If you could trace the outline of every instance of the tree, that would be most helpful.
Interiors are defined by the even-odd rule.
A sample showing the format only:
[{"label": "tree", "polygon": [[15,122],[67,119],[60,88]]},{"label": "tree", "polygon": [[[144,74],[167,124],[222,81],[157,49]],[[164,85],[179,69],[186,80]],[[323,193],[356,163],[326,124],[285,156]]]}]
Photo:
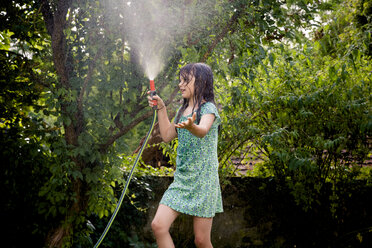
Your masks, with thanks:
[{"label": "tree", "polygon": [[[326,191],[331,200],[330,211],[334,214],[343,207],[337,205],[337,184],[360,177],[365,169],[360,167],[369,156],[369,139],[371,130],[370,115],[370,59],[368,49],[370,43],[369,19],[368,15],[369,5],[364,1],[336,1],[317,5],[299,1],[287,4],[263,2],[245,6],[252,15],[244,15],[238,18],[238,25],[234,26],[215,47],[213,55],[206,61],[216,69],[217,75],[216,79],[218,101],[222,106],[223,127],[219,145],[219,156],[221,171],[229,175],[236,172],[232,158],[239,158],[243,161],[249,161],[252,155],[264,160],[257,168],[261,170],[261,175],[274,176],[286,187],[290,187],[297,202],[306,209],[320,203],[319,199]],[[311,30],[314,26],[318,27],[314,33],[314,38],[305,35],[305,30]],[[324,21],[317,21],[311,18],[314,13],[320,15]],[[334,190],[324,191],[330,181]],[[358,22],[351,22],[355,19],[364,19],[363,26]]]},{"label": "tree", "polygon": [[[35,2],[13,1],[6,5],[6,16],[17,17],[14,11],[21,14],[34,13],[35,23],[40,24],[40,14],[42,14],[45,29],[41,31],[21,30],[20,35],[37,37],[40,42],[50,43],[50,50],[43,55],[45,60],[37,71],[40,78],[44,78],[43,87],[43,96],[39,103],[43,112],[32,111],[35,116],[43,119],[48,134],[50,156],[54,159],[48,169],[51,176],[43,185],[39,193],[43,200],[40,204],[40,210],[48,218],[58,219],[56,226],[49,232],[48,243],[50,247],[71,246],[72,242],[83,243],[82,238],[88,236],[90,231],[86,226],[87,218],[93,214],[103,217],[113,210],[116,201],[112,186],[122,182],[122,173],[118,165],[128,166],[131,162],[129,157],[122,159],[117,156],[126,145],[121,137],[129,133],[138,125],[143,125],[152,112],[148,110],[145,98],[147,87],[141,83],[147,80],[137,64],[141,64],[141,55],[133,44],[142,40],[135,40],[129,35],[126,9],[145,4],[141,1],[127,3],[119,7],[113,2],[61,0],[40,0]],[[188,62],[205,61],[209,63],[223,76],[236,76],[246,57],[253,55],[252,66],[260,64],[264,57],[265,51],[260,44],[295,36],[294,28],[303,25],[319,6],[317,2],[309,1],[292,1],[292,4],[274,1],[173,1],[163,1],[164,5],[184,18],[192,14],[195,21],[174,36],[183,38],[173,40],[167,44],[172,48],[166,55],[164,68],[157,78],[159,92],[169,96],[167,102],[173,102],[178,87],[172,87],[167,84],[177,77],[175,73],[180,65]],[[17,25],[6,27],[11,31],[17,29]],[[243,75],[249,75],[249,71],[242,70]],[[229,151],[234,151],[235,147],[228,147]],[[19,47],[18,43],[11,46]],[[159,29],[161,33],[167,31]]]},{"label": "tree", "polygon": [[[1,147],[0,158],[2,162],[0,179],[3,198],[0,211],[3,224],[7,227],[3,234],[5,241],[9,247],[20,247],[25,245],[25,240],[39,246],[43,245],[44,234],[52,226],[38,210],[43,200],[38,197],[39,191],[51,175],[47,168],[54,161],[48,149],[47,137],[49,133],[54,131],[46,127],[45,122],[32,113],[42,110],[40,103],[47,78],[41,71],[42,58],[49,47],[50,43],[45,40],[46,34],[41,17],[37,10],[30,5],[31,1],[23,1],[24,5],[16,7],[9,1],[1,5],[1,12],[8,15],[0,14],[0,85],[1,89],[0,98],[0,149]],[[19,233],[24,233],[24,240],[19,238]],[[33,21],[33,26],[28,24]]]},{"label": "tree", "polygon": [[[290,188],[298,204],[307,209],[324,204],[320,200],[325,194],[330,200],[329,210],[336,216],[343,207],[336,201],[340,183],[359,178],[364,172],[363,164],[370,154],[371,116],[370,112],[371,104],[371,61],[366,44],[370,44],[370,36],[365,36],[366,26],[359,28],[342,19],[336,19],[321,27],[324,33],[323,37],[316,36],[314,40],[298,33],[293,35],[299,42],[295,43],[283,38],[281,43],[270,43],[270,47],[261,43],[251,44],[252,49],[243,49],[249,44],[241,38],[240,46],[235,46],[242,54],[232,62],[222,74],[232,77],[226,84],[222,105],[227,105],[222,109],[226,116],[224,124],[227,130],[222,133],[223,140],[220,146],[222,167],[231,165],[231,156],[238,156],[245,160],[249,159],[248,155],[259,153],[264,155],[264,160],[260,168],[269,175],[280,181],[282,186]],[[356,4],[344,9],[346,1],[339,5],[332,5],[335,9],[343,8],[343,12],[329,12],[333,15],[350,17]],[[352,37],[351,33],[356,34],[352,39],[341,39],[338,37]],[[330,182],[333,190],[326,190]],[[343,29],[335,29],[340,26],[346,25]],[[362,47],[367,49],[357,50]]]},{"label": "tree", "polygon": [[[44,0],[41,6],[47,29],[51,37],[54,64],[58,80],[52,90],[53,95],[48,103],[51,111],[57,111],[60,123],[64,125],[62,133],[66,140],[61,144],[54,144],[54,152],[64,157],[66,162],[55,168],[57,183],[48,183],[43,191],[50,200],[61,187],[65,195],[60,202],[52,202],[56,205],[67,205],[65,224],[57,228],[51,236],[51,245],[59,245],[64,237],[71,237],[73,228],[84,223],[85,217],[93,213],[108,213],[107,209],[111,209],[115,201],[111,186],[111,181],[116,181],[120,172],[114,168],[116,146],[121,145],[119,138],[152,114],[147,108],[144,99],[146,89],[140,82],[146,80],[137,65],[141,58],[135,49],[128,49],[126,41],[131,42],[125,24],[120,24],[121,16],[125,16],[117,6],[98,2],[80,1],[59,1],[53,4]],[[190,26],[196,30],[189,32],[190,40],[185,42],[197,41],[194,45],[180,48],[184,61],[198,60],[206,61],[219,42],[240,24],[242,37],[246,31],[247,24],[253,21],[261,33],[270,34],[279,32],[270,19],[269,12],[278,11],[278,16],[285,16],[286,11],[280,12],[281,5],[272,0],[264,3],[250,2],[247,6],[244,0],[230,3],[218,2],[212,5],[212,15],[200,15],[201,22]],[[161,80],[170,80],[178,66],[179,51],[173,50],[169,55],[172,59],[168,62],[158,80],[160,84],[159,91],[169,91],[171,101],[178,89],[169,90]],[[198,2],[198,8],[202,10],[212,4]],[[215,34],[215,40],[209,45],[209,36]],[[179,40],[169,45],[179,47]],[[227,24],[215,21],[222,17]],[[300,6],[297,10],[307,18],[306,12],[302,13]],[[193,51],[197,51],[199,57],[193,57]],[[296,16],[292,21],[302,23]],[[253,11],[252,16],[244,16],[248,12]],[[117,26],[110,26],[111,22],[116,22]],[[278,19],[285,22],[286,16]],[[209,28],[210,23],[219,23]],[[307,5],[299,1],[306,10]],[[181,1],[181,9],[186,4]],[[207,30],[198,34],[197,30]],[[223,30],[218,31],[222,24]],[[207,17],[214,16],[208,21]],[[130,8],[125,5],[121,8]]]},{"label": "tree", "polygon": [[[147,80],[137,66],[141,58],[136,49],[129,49],[127,42],[135,42],[128,37],[127,27],[122,22],[123,10],[109,2],[71,1],[44,1],[37,2],[42,12],[46,28],[51,38],[51,46],[56,78],[48,87],[50,91],[46,98],[47,109],[44,114],[48,114],[54,122],[50,123],[52,126],[61,127],[57,136],[64,137],[51,145],[52,154],[57,155],[59,163],[52,165],[50,169],[53,175],[40,191],[40,195],[45,197],[50,206],[44,206],[47,215],[65,215],[64,220],[50,234],[48,241],[50,247],[69,245],[86,232],[85,224],[87,216],[94,214],[101,216],[108,215],[115,203],[112,186],[117,181],[122,182],[120,170],[116,166],[122,162],[116,155],[123,143],[119,138],[126,134],[134,127],[151,115],[152,111],[146,109],[146,89],[141,82]],[[173,51],[173,58],[168,62],[159,78],[160,84],[159,91],[168,90],[166,84],[160,81],[173,76],[172,73],[177,69],[179,55]],[[173,99],[177,89],[172,89],[168,102]],[[123,5],[124,10],[131,6]],[[130,4],[143,4],[138,2]]]},{"label": "tree", "polygon": [[[351,1],[330,1],[329,3],[333,11],[330,13],[324,13],[320,16],[326,24],[325,24],[318,28],[315,38],[321,42],[322,46],[321,53],[329,55],[336,56],[353,53],[358,50],[362,54],[371,56],[371,39],[370,35],[372,23],[371,19],[372,13],[372,5],[371,1],[357,0]],[[328,24],[326,20],[330,20]]]}]

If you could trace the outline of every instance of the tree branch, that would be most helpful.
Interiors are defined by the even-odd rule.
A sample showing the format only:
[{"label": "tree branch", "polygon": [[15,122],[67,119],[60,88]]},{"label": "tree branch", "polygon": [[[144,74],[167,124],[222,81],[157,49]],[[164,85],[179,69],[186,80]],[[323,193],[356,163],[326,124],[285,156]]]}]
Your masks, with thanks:
[{"label": "tree branch", "polygon": [[126,126],[120,130],[115,134],[108,139],[105,143],[100,145],[100,151],[101,153],[105,153],[110,145],[112,145],[115,141],[116,140],[127,133],[129,131],[141,122],[146,119],[153,114],[153,113],[152,109],[141,116],[135,119]]},{"label": "tree branch", "polygon": [[50,4],[48,1],[49,0],[41,0],[41,9],[42,13],[46,26],[48,32],[50,36],[52,36],[54,28],[54,18]]},{"label": "tree branch", "polygon": [[222,30],[215,38],[208,48],[206,52],[203,56],[201,60],[201,62],[205,62],[214,49],[221,40],[226,36],[228,32],[233,30],[234,29],[234,25],[237,21],[243,11],[241,10],[235,12],[234,13],[226,25]]},{"label": "tree branch", "polygon": [[72,4],[72,0],[60,0],[57,5],[57,9],[54,15],[53,25],[52,40],[53,57],[55,65],[57,72],[60,77],[61,83],[65,88],[70,88],[69,79],[67,70],[66,65],[66,43],[65,36],[63,31],[65,27],[66,23],[66,17],[68,10]]},{"label": "tree branch", "polygon": [[83,100],[84,94],[86,91],[87,86],[92,77],[94,69],[95,69],[96,61],[101,55],[102,53],[102,47],[104,46],[101,46],[99,50],[97,52],[93,60],[91,61],[90,62],[88,66],[88,72],[83,84],[83,86],[80,92],[79,96],[77,100],[78,104],[78,111],[82,113],[83,109]]},{"label": "tree branch", "polygon": [[[58,87],[63,86],[66,90],[71,88],[69,80],[69,72],[66,66],[66,41],[64,33],[64,29],[66,25],[66,18],[68,10],[72,4],[72,0],[59,0],[56,4],[57,6],[54,12],[51,5],[48,0],[41,0],[42,8],[41,8],[46,26],[48,31],[51,36],[52,49],[53,53],[53,60],[56,71],[59,78],[60,85]],[[72,121],[69,125],[65,125],[65,139],[68,144],[77,144],[77,135]],[[62,113],[72,117],[70,113],[69,114],[67,110],[68,104],[63,102],[61,105],[61,109]]]},{"label": "tree branch", "polygon": [[[147,112],[141,116],[137,118],[127,125],[125,126],[117,119],[117,115],[114,120],[114,121],[117,127],[123,127],[117,133],[110,137],[108,139],[105,143],[100,145],[100,152],[103,153],[107,150],[109,146],[113,144],[117,139],[124,135],[133,128],[141,122],[151,116],[153,112],[152,110]],[[165,105],[169,105],[174,99],[178,91],[178,88],[175,88],[175,89],[171,94],[169,98],[165,103]],[[144,107],[140,105],[134,112],[141,111]],[[118,121],[119,122],[121,123],[119,125]]]}]

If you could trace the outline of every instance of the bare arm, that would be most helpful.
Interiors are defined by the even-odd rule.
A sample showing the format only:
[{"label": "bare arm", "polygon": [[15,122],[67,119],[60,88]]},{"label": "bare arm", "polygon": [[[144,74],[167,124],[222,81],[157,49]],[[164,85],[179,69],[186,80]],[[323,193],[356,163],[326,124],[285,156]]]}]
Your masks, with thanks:
[{"label": "bare arm", "polygon": [[168,142],[172,140],[177,137],[177,134],[174,123],[169,121],[167,110],[163,101],[159,96],[155,95],[152,99],[149,95],[148,99],[150,107],[153,107],[152,100],[156,100],[158,105],[157,106],[159,110],[158,111],[158,118],[160,133],[162,138],[164,142]]}]

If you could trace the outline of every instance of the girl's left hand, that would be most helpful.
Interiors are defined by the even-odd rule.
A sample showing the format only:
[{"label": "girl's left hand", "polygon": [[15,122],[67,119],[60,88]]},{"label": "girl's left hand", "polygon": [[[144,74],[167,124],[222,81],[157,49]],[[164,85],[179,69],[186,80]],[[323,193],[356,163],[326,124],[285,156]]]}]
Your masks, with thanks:
[{"label": "girl's left hand", "polygon": [[196,112],[194,112],[192,116],[193,117],[188,117],[188,120],[184,121],[185,122],[175,124],[175,127],[178,128],[183,128],[188,130],[193,129],[191,128],[195,125],[194,122],[196,119]]}]

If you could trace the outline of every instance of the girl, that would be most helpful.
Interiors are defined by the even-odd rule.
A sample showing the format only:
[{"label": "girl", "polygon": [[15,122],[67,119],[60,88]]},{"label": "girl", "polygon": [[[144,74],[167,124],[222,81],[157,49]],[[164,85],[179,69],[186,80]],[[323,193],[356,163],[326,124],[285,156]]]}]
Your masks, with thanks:
[{"label": "girl", "polygon": [[215,213],[223,212],[221,193],[218,174],[217,146],[218,138],[218,126],[221,120],[214,102],[213,75],[210,67],[202,63],[185,65],[180,71],[179,77],[180,81],[179,86],[183,99],[183,104],[178,111],[173,124],[169,120],[166,108],[162,99],[158,96],[148,97],[150,107],[153,107],[151,99],[157,100],[160,134],[165,143],[178,137],[179,142],[177,150],[176,171],[174,175],[174,180],[162,197],[156,213],[151,225],[159,248],[169,248],[174,246],[169,229],[174,220],[182,213],[193,216],[193,223],[196,247],[212,247],[210,236],[211,236],[212,221]]}]

